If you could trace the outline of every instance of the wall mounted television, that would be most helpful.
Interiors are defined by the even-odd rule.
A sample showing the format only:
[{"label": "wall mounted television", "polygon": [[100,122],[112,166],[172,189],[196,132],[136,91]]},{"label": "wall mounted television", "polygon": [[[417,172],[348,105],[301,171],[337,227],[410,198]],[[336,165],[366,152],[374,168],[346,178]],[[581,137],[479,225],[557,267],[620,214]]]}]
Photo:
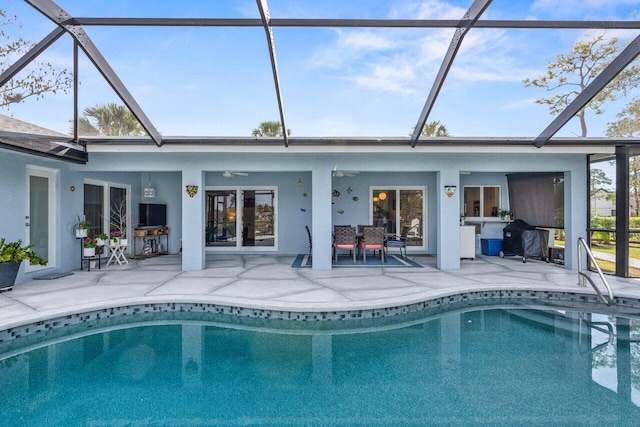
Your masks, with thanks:
[{"label": "wall mounted television", "polygon": [[139,227],[148,227],[165,226],[167,225],[166,214],[166,204],[147,204],[139,203]]}]

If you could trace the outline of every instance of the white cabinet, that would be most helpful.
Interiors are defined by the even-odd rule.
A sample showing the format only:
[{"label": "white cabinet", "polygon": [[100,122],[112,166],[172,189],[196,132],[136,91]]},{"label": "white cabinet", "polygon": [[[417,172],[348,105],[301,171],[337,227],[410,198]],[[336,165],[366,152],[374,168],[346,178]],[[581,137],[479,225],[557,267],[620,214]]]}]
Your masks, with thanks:
[{"label": "white cabinet", "polygon": [[460,258],[468,258],[475,259],[475,240],[476,242],[475,234],[476,226],[464,226],[460,226]]}]

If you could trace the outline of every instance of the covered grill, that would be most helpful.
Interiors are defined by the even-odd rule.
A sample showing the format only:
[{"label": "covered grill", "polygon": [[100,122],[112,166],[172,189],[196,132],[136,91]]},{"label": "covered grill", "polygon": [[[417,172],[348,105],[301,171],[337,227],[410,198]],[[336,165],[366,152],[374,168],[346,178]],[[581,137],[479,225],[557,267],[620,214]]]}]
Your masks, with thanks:
[{"label": "covered grill", "polygon": [[511,255],[521,256],[524,263],[527,258],[539,258],[549,262],[548,257],[548,230],[538,229],[522,220],[515,220],[503,229],[503,249],[500,253],[500,256]]}]

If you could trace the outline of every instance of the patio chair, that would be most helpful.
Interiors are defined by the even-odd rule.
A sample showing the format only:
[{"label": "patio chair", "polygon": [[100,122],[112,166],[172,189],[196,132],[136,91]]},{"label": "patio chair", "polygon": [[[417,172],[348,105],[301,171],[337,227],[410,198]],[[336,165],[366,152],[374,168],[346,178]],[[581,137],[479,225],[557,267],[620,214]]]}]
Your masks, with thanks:
[{"label": "patio chair", "polygon": [[[385,246],[387,250],[390,248],[398,248],[400,251],[400,256],[406,259],[406,243],[407,237],[410,227],[406,226],[402,227],[402,231],[400,236],[392,239],[387,239],[385,242]],[[404,255],[402,254],[404,249]]]},{"label": "patio chair", "polygon": [[385,262],[384,244],[385,236],[385,227],[374,227],[371,226],[363,228],[363,236],[361,240],[359,245],[362,250],[363,254],[363,261],[366,265],[366,250],[373,250],[375,255],[375,251],[378,250],[380,251],[381,262]]},{"label": "patio chair", "polygon": [[305,227],[308,237],[309,251],[308,255],[310,259],[312,256],[312,236],[309,228],[306,224]]},{"label": "patio chair", "polygon": [[337,262],[339,249],[352,251],[353,257],[353,263],[356,264],[356,251],[357,247],[356,230],[354,227],[348,226],[334,226],[334,243],[333,241],[334,258],[335,262]]}]

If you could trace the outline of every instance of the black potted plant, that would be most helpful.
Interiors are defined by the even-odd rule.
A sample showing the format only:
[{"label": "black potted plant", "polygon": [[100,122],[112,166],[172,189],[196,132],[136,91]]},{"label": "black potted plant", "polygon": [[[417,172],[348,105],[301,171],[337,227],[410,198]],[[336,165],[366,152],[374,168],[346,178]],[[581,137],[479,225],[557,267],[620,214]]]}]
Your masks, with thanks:
[{"label": "black potted plant", "polygon": [[0,238],[0,290],[11,290],[15,282],[16,277],[22,261],[27,260],[33,265],[45,265],[48,263],[41,256],[31,250],[34,245],[21,246],[23,241],[19,240],[12,242],[6,242],[4,238]]}]

